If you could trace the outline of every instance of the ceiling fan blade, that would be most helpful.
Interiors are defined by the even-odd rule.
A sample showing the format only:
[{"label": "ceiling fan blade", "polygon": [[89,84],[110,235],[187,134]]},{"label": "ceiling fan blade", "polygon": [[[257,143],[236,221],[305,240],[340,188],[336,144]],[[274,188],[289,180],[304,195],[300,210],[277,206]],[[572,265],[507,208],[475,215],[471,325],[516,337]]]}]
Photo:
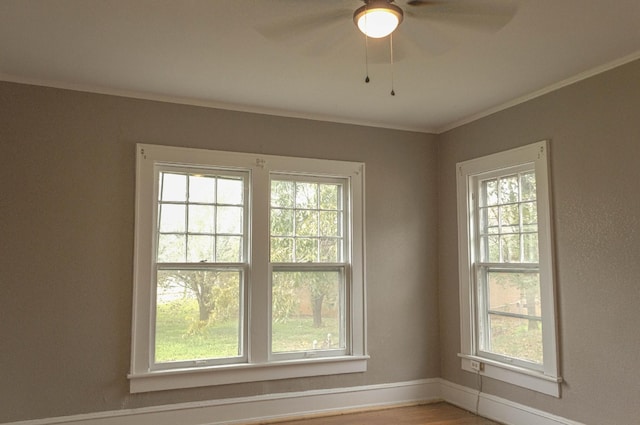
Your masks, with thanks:
[{"label": "ceiling fan blade", "polygon": [[353,12],[349,9],[344,8],[336,9],[308,14],[302,16],[278,20],[270,23],[256,26],[255,29],[266,38],[275,41],[280,41],[300,37],[302,34],[325,29],[338,22],[343,21],[349,23],[350,17]]},{"label": "ceiling fan blade", "polygon": [[451,0],[447,1],[437,0],[420,1],[421,7],[409,7],[406,13],[409,17],[428,21],[432,24],[437,24],[458,30],[469,30],[479,32],[496,32],[509,23],[517,11],[516,3],[511,0]]},{"label": "ceiling fan blade", "polygon": [[439,55],[445,53],[458,45],[467,43],[474,40],[481,33],[493,33],[505,26],[513,17],[517,9],[516,4],[513,0],[409,0],[405,9],[405,15],[409,18],[398,27],[399,32],[407,34],[409,39],[424,51],[433,55]]},{"label": "ceiling fan blade", "polygon": [[407,5],[412,6],[422,6],[441,3],[441,1],[425,0],[411,0],[406,2]]},{"label": "ceiling fan blade", "polygon": [[419,7],[408,7],[406,12],[410,17],[427,20],[455,27],[465,27],[472,30],[490,32],[494,32],[502,28],[512,19],[516,12],[517,6],[514,0],[411,0],[406,4]]},{"label": "ceiling fan blade", "polygon": [[408,9],[422,9],[422,7],[429,7],[428,13],[444,12],[449,13],[470,13],[493,14],[512,14],[517,6],[515,0],[408,0],[405,5],[412,6]]},{"label": "ceiling fan blade", "polygon": [[407,25],[406,21],[398,28],[397,32],[399,37],[399,41],[413,43],[422,51],[434,56],[442,55],[454,47],[456,43],[448,36],[434,26]]}]

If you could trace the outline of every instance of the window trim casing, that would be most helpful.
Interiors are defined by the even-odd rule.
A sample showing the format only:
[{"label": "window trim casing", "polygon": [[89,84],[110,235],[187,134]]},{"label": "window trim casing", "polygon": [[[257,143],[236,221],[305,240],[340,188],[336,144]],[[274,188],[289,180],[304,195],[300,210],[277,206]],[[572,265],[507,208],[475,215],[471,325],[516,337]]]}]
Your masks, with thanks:
[{"label": "window trim casing", "polygon": [[[345,373],[363,372],[367,370],[365,267],[364,163],[221,151],[142,144],[137,144],[135,216],[134,265],[131,366],[129,376],[131,393],[171,389]],[[249,279],[254,279],[248,286],[248,323],[252,316],[265,318],[261,324],[254,318],[253,326],[260,326],[260,332],[249,332],[247,343],[249,348],[247,362],[161,370],[152,370],[149,356],[152,324],[152,261],[154,224],[152,211],[156,194],[153,174],[156,163],[227,168],[249,171],[250,187],[249,207],[252,212],[249,224],[250,239],[248,266]],[[296,360],[270,360],[268,341],[268,305],[262,305],[254,300],[269,300],[267,281],[269,274],[269,173],[296,174],[348,178],[352,189],[349,197],[350,225],[350,269],[352,281],[349,290],[348,322],[351,348],[347,355]],[[262,279],[258,285],[255,279]]]},{"label": "window trim casing", "polygon": [[[549,169],[549,142],[544,140],[529,145],[458,163],[456,175],[457,180],[459,279],[461,351],[459,355],[462,369],[470,372],[476,373],[556,397],[560,397],[560,384],[562,380],[559,374],[555,290],[552,222],[551,217],[551,199]],[[490,172],[519,166],[525,164],[533,164],[536,176],[536,185],[537,197],[540,288],[543,330],[543,365],[540,371],[481,356],[477,344],[477,324],[476,313],[474,256],[476,243],[473,223],[477,223],[471,187],[477,176]],[[481,370],[477,370],[476,363],[482,365]]]}]

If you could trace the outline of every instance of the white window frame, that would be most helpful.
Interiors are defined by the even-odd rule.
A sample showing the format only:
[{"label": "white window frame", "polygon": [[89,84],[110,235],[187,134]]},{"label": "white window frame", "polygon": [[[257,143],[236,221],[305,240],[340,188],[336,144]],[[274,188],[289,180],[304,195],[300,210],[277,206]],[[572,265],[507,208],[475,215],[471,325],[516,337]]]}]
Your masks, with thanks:
[{"label": "white window frame", "polygon": [[[562,380],[559,374],[554,273],[549,168],[549,141],[540,141],[526,146],[458,163],[457,168],[457,189],[460,305],[461,325],[461,366],[463,370],[496,379],[556,397],[560,397],[560,384]],[[538,225],[540,293],[543,334],[543,364],[534,366],[503,356],[487,356],[479,350],[477,279],[476,266],[480,262],[477,239],[477,220],[475,216],[477,208],[472,195],[474,186],[480,177],[505,170],[505,175],[509,170],[526,164],[531,165],[535,171]]]},{"label": "white window frame", "polygon": [[[137,144],[134,263],[134,276],[131,368],[129,376],[131,393],[323,375],[362,372],[367,370],[364,248],[364,163],[315,159]],[[155,283],[153,277],[155,268],[153,242],[155,231],[154,216],[158,198],[154,175],[160,165],[188,167],[210,167],[249,172],[249,195],[248,206],[249,242],[247,262],[236,266],[244,269],[249,280],[245,285],[246,310],[244,355],[233,359],[237,362],[196,362],[188,367],[181,363],[179,367],[154,367],[152,358],[154,299]],[[270,354],[270,276],[269,250],[270,175],[273,173],[339,178],[348,180],[348,236],[346,301],[347,350],[343,354],[327,356],[321,354],[292,359]]]}]

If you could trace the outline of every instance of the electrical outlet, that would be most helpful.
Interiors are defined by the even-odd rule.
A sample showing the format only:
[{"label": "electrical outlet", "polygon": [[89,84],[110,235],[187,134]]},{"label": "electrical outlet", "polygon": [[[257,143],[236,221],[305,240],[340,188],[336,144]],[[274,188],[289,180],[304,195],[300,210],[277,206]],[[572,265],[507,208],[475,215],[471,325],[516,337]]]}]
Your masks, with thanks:
[{"label": "electrical outlet", "polygon": [[470,366],[474,371],[479,372],[482,370],[482,366],[483,366],[481,362],[475,360],[471,360],[470,362]]}]

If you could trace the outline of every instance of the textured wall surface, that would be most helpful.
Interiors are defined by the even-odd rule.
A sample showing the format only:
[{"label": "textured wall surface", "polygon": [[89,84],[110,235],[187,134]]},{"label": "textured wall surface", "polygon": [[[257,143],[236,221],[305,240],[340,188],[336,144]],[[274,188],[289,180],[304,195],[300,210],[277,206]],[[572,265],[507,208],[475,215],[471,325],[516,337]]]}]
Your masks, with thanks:
[{"label": "textured wall surface", "polygon": [[[638,309],[640,305],[640,150],[640,60],[437,136],[218,110],[14,84],[0,83],[0,333],[3,342],[0,351],[0,422],[239,396],[395,382],[440,376],[455,383],[476,387],[476,377],[460,370],[455,169],[456,162],[546,139],[551,141],[551,174],[553,192],[561,373],[565,379],[560,400],[487,379],[483,391],[591,425],[638,424],[640,392]],[[129,395],[126,374],[129,368],[132,274],[135,142],[358,161],[366,162],[366,222],[369,371],[359,374],[264,382]]]},{"label": "textured wall surface", "polygon": [[637,366],[640,350],[640,332],[637,325],[640,302],[640,153],[640,61],[636,61],[451,131],[439,137],[439,278],[441,323],[442,375],[445,379],[474,388],[476,384],[475,376],[462,371],[456,355],[460,348],[458,290],[455,166],[457,162],[546,139],[550,139],[551,179],[555,233],[557,300],[559,315],[559,345],[562,375],[566,382],[562,386],[562,399],[556,399],[487,379],[482,387],[486,392],[588,424],[601,425],[636,424],[640,417],[640,370]]},{"label": "textured wall surface", "polygon": [[[243,113],[14,84],[0,83],[0,244],[0,300],[2,347],[0,351],[0,422],[241,396],[395,382],[440,376],[437,289],[437,190],[436,144],[434,136],[422,134]],[[232,385],[129,395],[126,375],[129,369],[131,313],[134,199],[135,146],[137,142],[258,153],[360,161],[366,162],[366,226],[369,365],[367,373]]]}]

